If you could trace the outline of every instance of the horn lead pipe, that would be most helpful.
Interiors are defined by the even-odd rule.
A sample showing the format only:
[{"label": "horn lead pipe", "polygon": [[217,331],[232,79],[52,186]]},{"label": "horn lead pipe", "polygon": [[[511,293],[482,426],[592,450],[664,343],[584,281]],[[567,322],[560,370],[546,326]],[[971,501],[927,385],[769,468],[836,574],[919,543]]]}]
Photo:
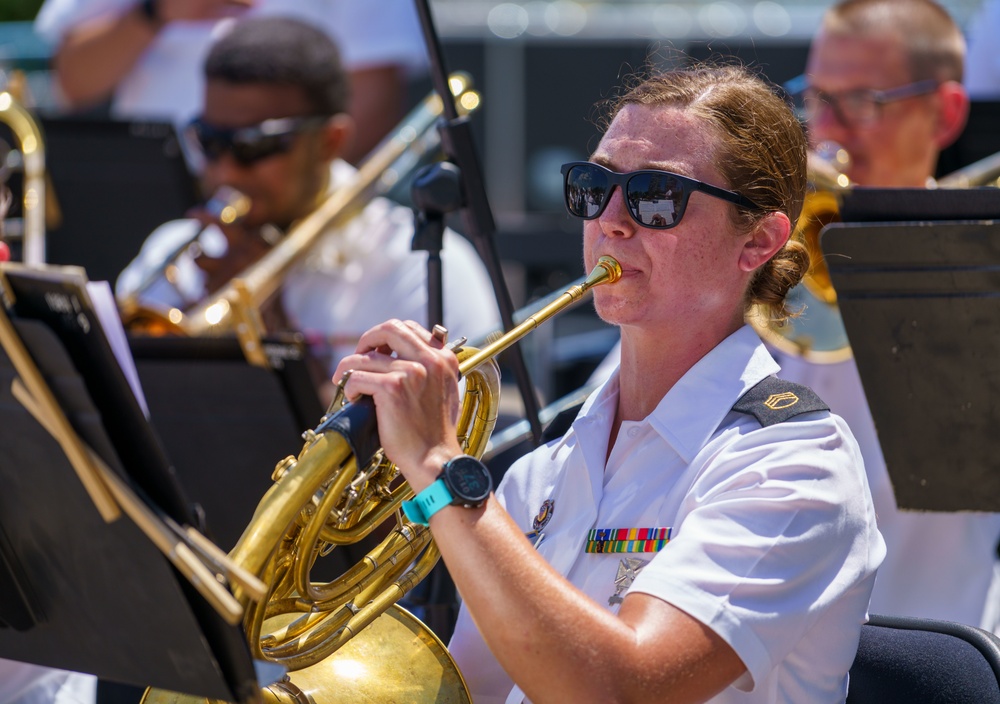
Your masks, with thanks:
[{"label": "horn lead pipe", "polygon": [[459,369],[463,376],[487,360],[498,355],[533,330],[540,324],[581,298],[593,287],[603,284],[616,282],[621,277],[621,268],[617,260],[609,256],[602,256],[585,281],[568,289],[557,299],[520,323],[493,343],[489,344],[461,362]]}]

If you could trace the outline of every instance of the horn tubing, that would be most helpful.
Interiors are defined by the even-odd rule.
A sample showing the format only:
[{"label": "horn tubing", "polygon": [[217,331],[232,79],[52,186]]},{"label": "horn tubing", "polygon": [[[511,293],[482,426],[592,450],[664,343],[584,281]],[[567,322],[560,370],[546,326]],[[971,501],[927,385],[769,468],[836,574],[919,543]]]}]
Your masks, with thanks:
[{"label": "horn tubing", "polygon": [[603,283],[614,283],[621,277],[621,265],[611,256],[602,256],[588,277],[582,284],[572,286],[554,301],[523,321],[499,339],[462,361],[459,366],[460,374],[464,376],[487,360],[496,356],[521,339],[543,322],[578,300],[592,288]]}]

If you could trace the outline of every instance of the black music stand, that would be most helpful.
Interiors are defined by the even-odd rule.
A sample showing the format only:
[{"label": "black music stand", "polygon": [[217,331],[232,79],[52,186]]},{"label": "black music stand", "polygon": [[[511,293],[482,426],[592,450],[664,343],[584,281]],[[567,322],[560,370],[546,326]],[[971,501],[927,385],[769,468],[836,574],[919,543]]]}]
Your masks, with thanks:
[{"label": "black music stand", "polygon": [[[153,545],[148,526],[115,513],[115,501],[100,500],[100,486],[125,486],[154,517],[183,526],[195,524],[195,516],[109,345],[87,295],[82,270],[66,268],[29,269],[15,264],[0,267],[6,305],[0,313],[0,487],[0,657],[96,675],[106,680],[240,702],[258,701],[260,686],[243,630],[227,621]],[[103,466],[104,485],[80,471],[80,448],[91,463]]]},{"label": "black music stand", "polygon": [[182,151],[183,145],[171,123],[143,120],[122,120],[59,115],[41,115],[39,119],[45,142],[46,165],[52,188],[49,198],[57,205],[60,220],[48,223],[46,262],[84,266],[91,279],[114,281],[139,250],[148,234],[164,222],[181,217],[202,200],[197,180],[192,174]]},{"label": "black music stand", "polygon": [[992,219],[1000,215],[1000,189],[973,189],[965,191],[886,190],[866,189],[850,195],[841,210],[845,222],[828,225],[821,233],[821,242],[899,508],[938,511],[1000,511],[1000,454],[997,450],[997,430],[1000,426],[1000,224]]},{"label": "black music stand", "polygon": [[207,530],[213,539],[227,551],[233,547],[250,520],[264,493],[273,485],[272,473],[276,463],[289,455],[297,455],[303,446],[302,431],[316,426],[324,412],[314,382],[306,366],[304,342],[297,338],[264,340],[263,347],[270,366],[264,367],[249,364],[236,337],[200,338],[135,336],[128,339],[150,413],[150,420],[162,442],[188,495],[204,509]]}]

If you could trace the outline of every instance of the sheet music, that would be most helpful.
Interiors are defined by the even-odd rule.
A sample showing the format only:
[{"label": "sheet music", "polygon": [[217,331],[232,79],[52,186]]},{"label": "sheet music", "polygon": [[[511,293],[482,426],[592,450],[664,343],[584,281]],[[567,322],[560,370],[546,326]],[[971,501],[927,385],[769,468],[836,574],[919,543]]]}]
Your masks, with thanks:
[{"label": "sheet music", "polygon": [[111,286],[108,281],[87,281],[86,290],[91,301],[96,315],[114,354],[146,418],[149,419],[149,411],[130,349]]}]

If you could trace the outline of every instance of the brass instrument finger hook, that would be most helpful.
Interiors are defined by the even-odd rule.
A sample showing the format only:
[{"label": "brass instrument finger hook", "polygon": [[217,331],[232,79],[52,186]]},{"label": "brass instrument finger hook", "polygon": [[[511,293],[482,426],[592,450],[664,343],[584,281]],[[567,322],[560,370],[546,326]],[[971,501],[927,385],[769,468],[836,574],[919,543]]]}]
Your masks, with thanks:
[{"label": "brass instrument finger hook", "polygon": [[431,332],[432,338],[436,340],[443,346],[447,343],[448,331],[445,327],[439,324],[435,324],[433,327]]},{"label": "brass instrument finger hook", "polygon": [[350,369],[344,372],[344,373],[336,384],[334,390],[334,395],[324,416],[324,420],[333,412],[347,404],[345,389],[346,384],[349,380],[354,370]]}]

